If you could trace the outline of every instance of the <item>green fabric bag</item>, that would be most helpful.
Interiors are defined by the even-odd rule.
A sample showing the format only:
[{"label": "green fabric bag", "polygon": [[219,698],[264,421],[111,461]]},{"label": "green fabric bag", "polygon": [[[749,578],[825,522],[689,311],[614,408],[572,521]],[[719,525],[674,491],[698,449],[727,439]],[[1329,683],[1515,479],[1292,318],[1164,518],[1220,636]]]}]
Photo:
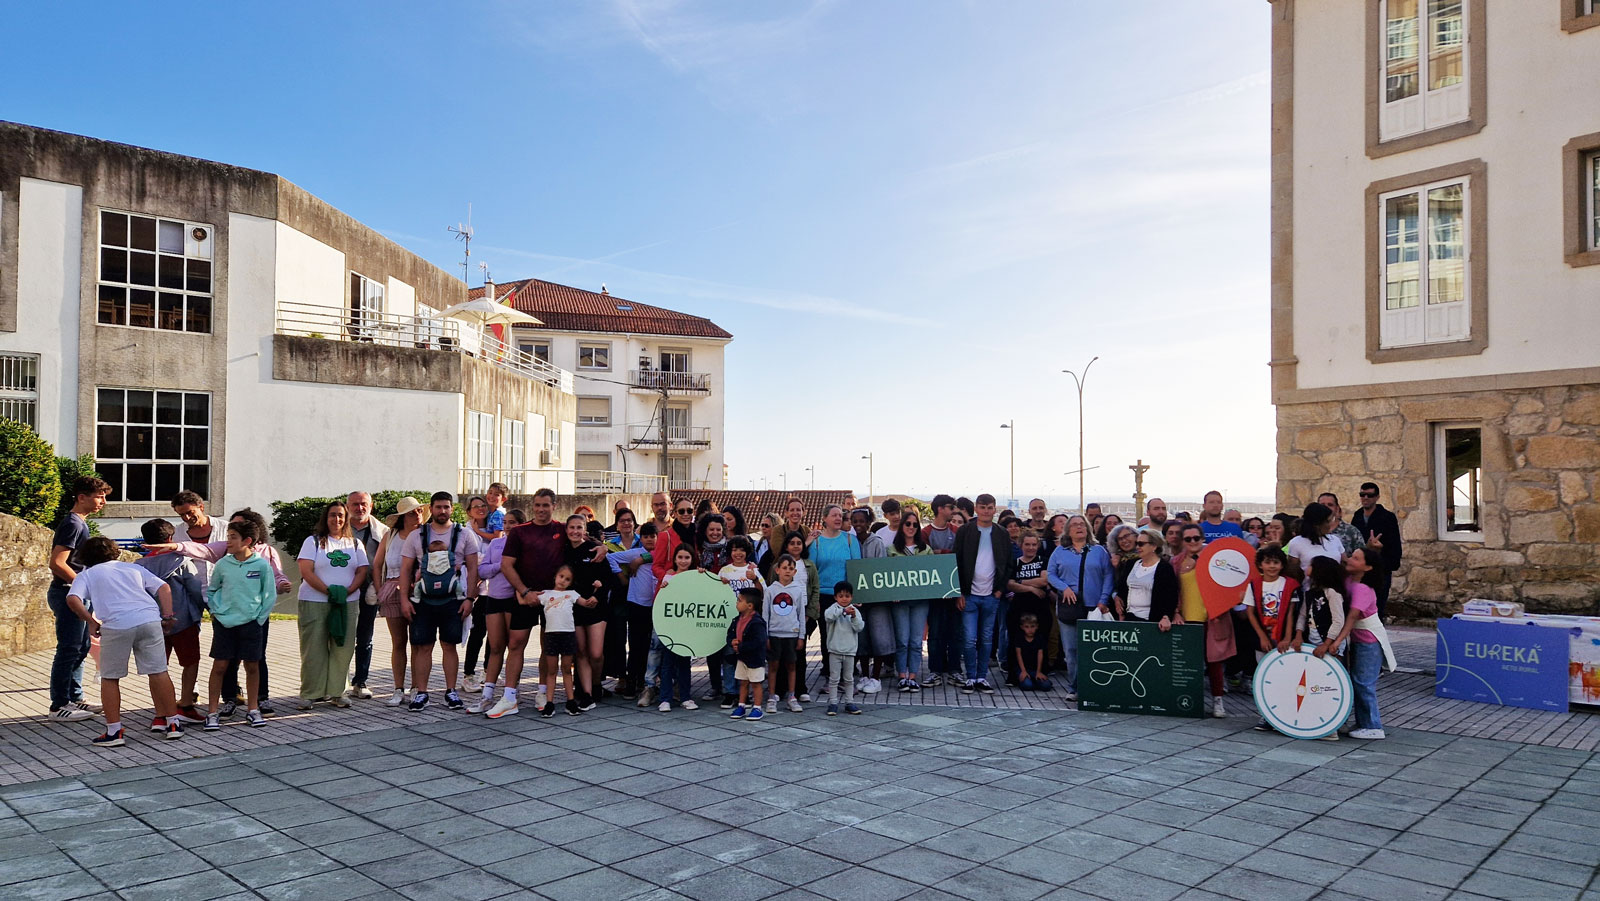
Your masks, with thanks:
[{"label": "green fabric bag", "polygon": [[328,585],[329,608],[326,622],[329,637],[341,648],[345,645],[347,634],[347,609],[348,587],[341,585]]}]

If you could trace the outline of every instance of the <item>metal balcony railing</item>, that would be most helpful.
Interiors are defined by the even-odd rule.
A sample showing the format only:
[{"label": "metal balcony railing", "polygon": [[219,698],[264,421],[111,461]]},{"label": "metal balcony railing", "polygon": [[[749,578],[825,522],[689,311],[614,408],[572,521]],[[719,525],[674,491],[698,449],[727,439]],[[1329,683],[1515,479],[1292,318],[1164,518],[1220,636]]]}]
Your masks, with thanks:
[{"label": "metal balcony railing", "polygon": [[361,311],[293,301],[280,301],[277,305],[276,331],[280,334],[371,344],[462,353],[528,378],[540,381],[565,393],[573,393],[573,374],[504,342],[488,331],[458,320]]},{"label": "metal balcony railing", "polygon": [[[667,447],[704,447],[710,445],[710,427],[674,426],[670,425],[664,428]],[[629,425],[629,442],[636,445],[654,445],[659,446],[662,442],[662,427],[655,425]]]},{"label": "metal balcony railing", "polygon": [[655,393],[664,390],[669,392],[709,394],[711,389],[709,373],[702,373],[636,369],[629,372],[630,390]]}]

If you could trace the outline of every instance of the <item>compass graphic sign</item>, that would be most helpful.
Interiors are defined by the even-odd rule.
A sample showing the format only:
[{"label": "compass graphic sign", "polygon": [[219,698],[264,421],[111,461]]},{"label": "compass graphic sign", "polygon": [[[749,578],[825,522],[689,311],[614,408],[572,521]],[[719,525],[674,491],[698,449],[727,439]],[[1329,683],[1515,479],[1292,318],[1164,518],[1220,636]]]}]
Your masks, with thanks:
[{"label": "compass graphic sign", "polygon": [[1319,739],[1335,732],[1350,714],[1353,702],[1352,683],[1343,665],[1331,657],[1318,658],[1304,650],[1281,653],[1274,651],[1265,656],[1258,665],[1253,685],[1257,707],[1264,719],[1279,732],[1297,739]]}]

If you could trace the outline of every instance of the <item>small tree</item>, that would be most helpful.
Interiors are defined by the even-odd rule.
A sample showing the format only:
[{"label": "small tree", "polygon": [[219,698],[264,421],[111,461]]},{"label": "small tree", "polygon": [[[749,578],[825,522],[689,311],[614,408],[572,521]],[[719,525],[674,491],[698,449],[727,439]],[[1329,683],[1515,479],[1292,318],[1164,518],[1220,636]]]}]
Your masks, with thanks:
[{"label": "small tree", "polygon": [[0,419],[0,468],[0,511],[48,527],[52,526],[62,490],[53,447],[25,425],[8,419]]},{"label": "small tree", "polygon": [[927,524],[933,519],[933,511],[931,506],[928,502],[913,497],[901,499],[902,511],[909,509],[916,511],[920,523]]}]

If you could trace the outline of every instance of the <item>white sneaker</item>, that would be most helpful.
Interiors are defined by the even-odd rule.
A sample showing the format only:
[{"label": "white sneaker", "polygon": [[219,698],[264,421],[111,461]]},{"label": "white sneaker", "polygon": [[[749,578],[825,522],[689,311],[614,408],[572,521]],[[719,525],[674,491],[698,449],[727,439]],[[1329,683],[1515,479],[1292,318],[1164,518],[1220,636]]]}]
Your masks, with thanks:
[{"label": "white sneaker", "polygon": [[670,701],[662,701],[658,706],[658,711],[664,713],[670,711],[672,706]]},{"label": "white sneaker", "polygon": [[480,696],[477,700],[466,706],[465,711],[470,714],[477,715],[482,714],[489,710],[494,704],[494,700],[492,696]]},{"label": "white sneaker", "polygon": [[473,693],[481,691],[482,683],[480,679],[474,675],[469,675],[464,679],[463,688],[468,693]]},{"label": "white sneaker", "polygon": [[777,701],[777,697],[769,695],[766,701],[765,708],[765,713],[774,713],[778,712]]},{"label": "white sneaker", "polygon": [[801,713],[804,709],[799,701],[793,697],[790,697],[787,702],[788,710],[795,713]]},{"label": "white sneaker", "polygon": [[52,711],[48,714],[47,720],[51,722],[73,722],[91,718],[96,714],[79,706],[68,705]]},{"label": "white sneaker", "polygon": [[1227,715],[1222,698],[1215,698],[1213,704],[1212,715],[1216,718],[1226,718]]},{"label": "white sneaker", "polygon": [[1068,690],[1070,691],[1066,692],[1065,699],[1070,702],[1071,701],[1078,701],[1078,694],[1074,691]]},{"label": "white sneaker", "polygon": [[487,711],[488,718],[500,718],[506,716],[516,715],[520,710],[515,696],[503,695]]},{"label": "white sneaker", "polygon": [[799,696],[799,701],[806,703],[810,703],[813,699],[810,693],[803,692]]},{"label": "white sneaker", "polygon": [[385,702],[386,706],[393,707],[403,706],[407,701],[407,692],[402,689],[395,689],[389,699]]},{"label": "white sneaker", "polygon": [[656,694],[656,689],[652,686],[647,686],[641,691],[636,703],[639,708],[647,708],[654,705]]},{"label": "white sneaker", "polygon": [[1382,740],[1386,738],[1385,730],[1378,728],[1376,729],[1357,729],[1350,732],[1349,734],[1351,738],[1363,740]]},{"label": "white sneaker", "polygon": [[691,698],[684,700],[682,704],[683,709],[690,710],[694,710],[698,709],[698,704]]},{"label": "white sneaker", "polygon": [[879,680],[871,677],[863,677],[857,684],[858,690],[867,694],[878,693],[881,689],[881,684]]},{"label": "white sneaker", "polygon": [[373,694],[365,684],[352,686],[348,692],[351,697],[358,699],[367,700],[373,698]]}]

